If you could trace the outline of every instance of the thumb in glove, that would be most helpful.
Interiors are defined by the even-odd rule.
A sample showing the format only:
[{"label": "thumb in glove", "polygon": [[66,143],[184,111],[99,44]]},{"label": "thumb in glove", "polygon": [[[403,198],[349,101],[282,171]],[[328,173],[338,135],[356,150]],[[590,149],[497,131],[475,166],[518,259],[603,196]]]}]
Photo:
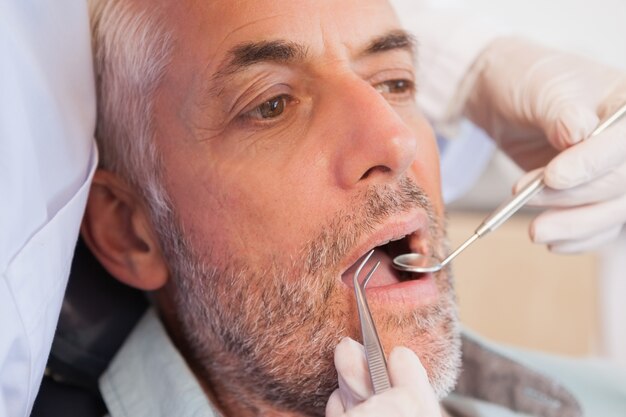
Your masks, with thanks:
[{"label": "thumb in glove", "polygon": [[389,356],[388,365],[392,388],[375,396],[373,392],[363,346],[350,338],[344,338],[337,346],[335,352],[335,365],[338,373],[339,389],[332,394],[327,405],[326,412],[326,417],[336,417],[348,415],[352,417],[372,417],[384,415],[391,417],[407,416],[434,417],[441,417],[441,412],[437,399],[428,381],[427,374],[416,354],[408,348],[402,347],[395,347]]}]

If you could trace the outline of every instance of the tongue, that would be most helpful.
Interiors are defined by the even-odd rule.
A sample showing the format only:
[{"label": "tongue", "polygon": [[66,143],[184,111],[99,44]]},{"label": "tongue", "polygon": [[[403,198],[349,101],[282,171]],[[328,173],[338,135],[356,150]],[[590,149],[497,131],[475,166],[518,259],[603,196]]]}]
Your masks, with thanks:
[{"label": "tongue", "polygon": [[[376,263],[380,261],[380,264],[376,271],[371,278],[368,284],[368,288],[395,284],[399,282],[397,272],[392,266],[392,261],[389,255],[384,250],[377,248],[367,263],[363,268],[359,277],[359,281],[362,282]],[[347,271],[342,274],[342,281],[351,288],[353,285],[353,277],[358,267],[361,263],[363,258],[360,258],[357,262],[350,267]]]}]

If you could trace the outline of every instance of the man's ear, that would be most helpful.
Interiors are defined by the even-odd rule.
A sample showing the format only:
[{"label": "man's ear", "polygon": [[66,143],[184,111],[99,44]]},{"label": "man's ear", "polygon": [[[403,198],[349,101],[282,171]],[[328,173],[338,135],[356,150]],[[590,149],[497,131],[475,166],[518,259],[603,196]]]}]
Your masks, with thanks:
[{"label": "man's ear", "polygon": [[81,233],[88,247],[109,273],[124,283],[143,290],[154,290],[164,286],[168,277],[168,270],[157,239],[148,216],[148,212],[141,198],[122,180],[110,171],[98,170],[94,176],[81,229]]}]

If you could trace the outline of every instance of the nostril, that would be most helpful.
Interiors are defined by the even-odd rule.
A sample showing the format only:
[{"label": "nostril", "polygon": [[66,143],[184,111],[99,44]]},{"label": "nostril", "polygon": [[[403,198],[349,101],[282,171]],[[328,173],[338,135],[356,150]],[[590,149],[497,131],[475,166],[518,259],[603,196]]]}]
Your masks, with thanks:
[{"label": "nostril", "polygon": [[383,173],[387,173],[391,171],[389,167],[381,165],[377,165],[369,169],[362,175],[361,180],[365,180],[373,174],[377,172]]}]

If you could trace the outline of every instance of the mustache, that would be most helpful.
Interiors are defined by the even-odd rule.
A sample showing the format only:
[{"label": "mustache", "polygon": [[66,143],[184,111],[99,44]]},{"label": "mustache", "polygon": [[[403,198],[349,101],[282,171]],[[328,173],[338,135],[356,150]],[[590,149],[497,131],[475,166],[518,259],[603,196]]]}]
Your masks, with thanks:
[{"label": "mustache", "polygon": [[305,259],[304,265],[305,273],[313,275],[325,270],[337,268],[341,261],[363,236],[374,231],[380,225],[393,216],[401,214],[417,207],[422,208],[427,214],[431,236],[436,237],[441,235],[431,201],[422,188],[417,185],[413,180],[407,177],[403,177],[394,185],[388,184],[371,186],[353,200],[352,210],[338,212],[329,223],[322,228],[319,234],[307,243],[300,259]]}]

